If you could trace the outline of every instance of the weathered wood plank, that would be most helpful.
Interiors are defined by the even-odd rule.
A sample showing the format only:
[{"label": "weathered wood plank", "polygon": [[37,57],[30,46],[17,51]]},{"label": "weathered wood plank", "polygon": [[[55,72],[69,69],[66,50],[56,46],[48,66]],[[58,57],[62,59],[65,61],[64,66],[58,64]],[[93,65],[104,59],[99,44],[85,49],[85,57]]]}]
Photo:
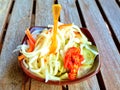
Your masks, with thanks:
[{"label": "weathered wood plank", "polygon": [[76,5],[75,4],[75,0],[70,1],[72,0],[58,0],[58,4],[59,2],[62,6],[62,9],[60,17],[61,22],[68,23],[72,23],[76,24],[76,25],[81,27],[82,26],[80,20],[79,15],[77,11]]},{"label": "weathered wood plank", "polygon": [[[72,0],[58,0],[58,4],[59,2],[62,6],[62,9],[60,17],[61,22],[66,23],[73,23],[78,26],[81,27],[82,27],[79,16],[75,3],[75,1],[74,0],[70,1]],[[79,89],[84,90],[99,90],[99,86],[95,75],[94,77],[93,77],[90,79],[86,81],[78,83],[79,84],[69,85],[68,86],[69,90],[81,90]]]},{"label": "weathered wood plank", "polygon": [[22,90],[30,90],[31,84],[31,78],[29,78],[25,73],[24,76],[22,83]]},{"label": "weathered wood plank", "polygon": [[[54,0],[37,0],[36,3],[36,12],[35,17],[36,15],[35,20],[35,25],[38,26],[42,26],[40,25],[47,26],[49,24],[53,24],[52,11],[52,5],[54,2]],[[31,82],[31,86],[30,90],[62,90],[62,86],[49,85],[47,84],[41,83],[37,81],[32,79]]]},{"label": "weathered wood plank", "polygon": [[96,77],[95,76],[91,78],[86,81],[81,82],[74,85],[69,85],[69,90],[100,90]]},{"label": "weathered wood plank", "polygon": [[32,79],[31,83],[31,87],[30,90],[62,90],[62,86],[50,85],[42,83]]},{"label": "weathered wood plank", "polygon": [[35,25],[38,26],[47,26],[49,24],[53,24],[53,19],[52,8],[52,4],[54,4],[54,0],[38,1],[40,0],[36,1],[36,10],[35,21]]},{"label": "weathered wood plank", "polygon": [[109,2],[106,0],[99,0],[100,3],[105,13],[105,15],[106,15],[109,22],[114,31],[115,35],[116,35],[120,45],[120,9],[118,5],[116,4],[115,0],[109,0]]},{"label": "weathered wood plank", "polygon": [[2,43],[2,38],[4,30],[3,30],[5,26],[5,23],[8,17],[7,17],[9,13],[10,8],[12,3],[12,0],[0,0],[0,49],[1,51]]},{"label": "weathered wood plank", "polygon": [[17,59],[18,53],[12,53],[15,48],[20,44],[23,38],[24,34],[24,30],[28,27],[30,27],[30,21],[31,23],[30,19],[32,18],[30,18],[32,11],[32,0],[16,0],[15,3],[12,14],[5,38],[4,43],[0,57],[0,90],[21,90],[22,88],[22,84],[24,77],[23,73],[18,65],[18,61]]},{"label": "weathered wood plank", "polygon": [[102,63],[101,68],[101,72],[105,86],[107,90],[114,90],[112,89],[116,90],[120,89],[120,67],[119,69],[120,65],[120,54],[119,54],[117,49],[111,36],[109,32],[108,33],[108,28],[107,28],[103,19],[100,13],[94,0],[78,0],[81,7],[82,12],[88,28],[92,34],[95,40],[99,50],[100,58],[100,59]]}]

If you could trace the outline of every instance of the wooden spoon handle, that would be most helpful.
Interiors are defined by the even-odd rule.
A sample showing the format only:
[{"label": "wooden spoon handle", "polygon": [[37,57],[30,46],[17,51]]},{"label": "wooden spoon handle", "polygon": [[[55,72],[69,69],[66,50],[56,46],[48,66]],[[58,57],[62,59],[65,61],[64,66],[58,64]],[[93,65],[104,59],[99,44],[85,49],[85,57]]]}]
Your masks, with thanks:
[{"label": "wooden spoon handle", "polygon": [[54,20],[58,20],[59,16],[60,16],[61,6],[60,4],[55,4],[52,6],[53,16]]},{"label": "wooden spoon handle", "polygon": [[54,26],[54,35],[55,33],[56,32],[57,32],[58,21],[60,14],[61,9],[61,5],[59,4],[54,4],[52,7],[53,14]]},{"label": "wooden spoon handle", "polygon": [[61,5],[59,4],[54,4],[52,7],[53,15],[54,25],[52,39],[51,37],[52,41],[50,48],[50,53],[55,53],[55,52],[57,48],[57,41],[56,37],[58,24],[58,20],[60,15],[61,7]]}]

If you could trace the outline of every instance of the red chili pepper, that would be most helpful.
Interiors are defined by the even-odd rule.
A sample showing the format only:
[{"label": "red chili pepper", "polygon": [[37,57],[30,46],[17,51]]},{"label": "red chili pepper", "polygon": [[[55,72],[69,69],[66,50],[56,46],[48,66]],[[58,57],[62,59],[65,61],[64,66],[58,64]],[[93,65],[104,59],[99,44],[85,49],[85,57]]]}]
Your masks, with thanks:
[{"label": "red chili pepper", "polygon": [[65,54],[64,63],[64,67],[69,70],[69,78],[70,80],[74,80],[76,78],[78,70],[81,65],[81,63],[84,59],[82,55],[80,53],[80,48],[74,47],[70,47],[72,48],[69,48]]}]

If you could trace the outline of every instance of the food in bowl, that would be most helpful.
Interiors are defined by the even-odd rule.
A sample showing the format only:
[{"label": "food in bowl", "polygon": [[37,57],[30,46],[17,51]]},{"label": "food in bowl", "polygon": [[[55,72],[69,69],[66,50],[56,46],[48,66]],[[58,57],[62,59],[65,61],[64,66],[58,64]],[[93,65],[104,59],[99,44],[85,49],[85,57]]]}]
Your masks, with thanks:
[{"label": "food in bowl", "polygon": [[72,81],[83,76],[88,72],[90,71],[94,64],[96,56],[98,55],[98,51],[96,46],[86,37],[79,27],[73,24],[67,24],[59,23],[58,26],[57,31],[54,36],[53,33],[53,25],[49,25],[48,28],[44,28],[43,30],[38,30],[32,31],[28,29],[25,32],[27,37],[22,44],[23,45],[18,46],[19,49],[21,54],[18,56],[18,60],[23,63],[26,68],[27,69],[32,73],[38,77],[45,79],[45,82],[48,82],[50,80],[55,81],[59,81],[70,80]]}]

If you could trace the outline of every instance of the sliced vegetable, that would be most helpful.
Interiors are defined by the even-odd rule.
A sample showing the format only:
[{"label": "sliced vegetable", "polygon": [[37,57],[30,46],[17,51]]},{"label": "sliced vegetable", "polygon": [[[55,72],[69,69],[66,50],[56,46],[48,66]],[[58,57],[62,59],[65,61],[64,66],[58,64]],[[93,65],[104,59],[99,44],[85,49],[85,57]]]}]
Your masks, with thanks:
[{"label": "sliced vegetable", "polygon": [[33,40],[31,41],[35,44],[36,41],[35,40],[29,30],[28,28],[25,32],[29,40]]},{"label": "sliced vegetable", "polygon": [[58,27],[61,31],[63,28],[70,27],[74,24],[63,24]]},{"label": "sliced vegetable", "polygon": [[[29,46],[28,50],[26,51],[28,52],[32,52],[33,51],[35,46],[35,42],[36,42],[29,30],[28,28],[26,31],[27,32],[25,32],[28,38],[27,42]],[[24,55],[20,55],[19,57],[18,55],[18,60],[22,60],[26,57]]]},{"label": "sliced vegetable", "polygon": [[32,52],[34,49],[35,45],[30,38],[28,41],[27,39],[28,46],[29,44],[29,50],[28,48],[27,52]]},{"label": "sliced vegetable", "polygon": [[82,38],[82,36],[79,32],[75,31],[74,32],[76,36],[74,37],[81,38]]},{"label": "sliced vegetable", "polygon": [[88,48],[89,46],[85,46],[83,49],[83,55],[85,59],[85,62],[82,64],[91,65],[92,65],[97,54],[93,53],[97,51],[93,50],[96,49],[96,47],[92,45],[91,46],[93,48],[95,48],[93,49]]},{"label": "sliced vegetable", "polygon": [[19,56],[18,57],[19,62],[20,61],[24,59],[25,57],[23,54]]}]

